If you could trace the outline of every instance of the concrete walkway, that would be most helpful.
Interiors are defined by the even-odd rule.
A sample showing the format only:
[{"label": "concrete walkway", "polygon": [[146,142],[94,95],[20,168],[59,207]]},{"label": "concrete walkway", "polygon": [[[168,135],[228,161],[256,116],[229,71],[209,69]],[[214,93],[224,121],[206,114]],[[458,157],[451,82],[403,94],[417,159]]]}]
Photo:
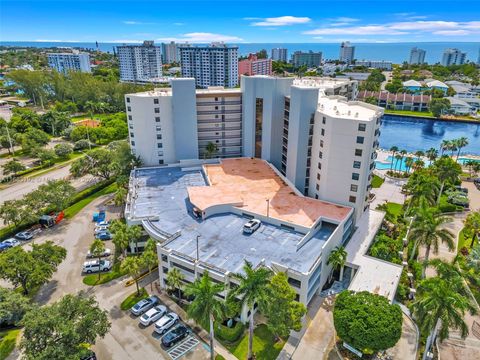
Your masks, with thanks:
[{"label": "concrete walkway", "polygon": [[387,350],[386,353],[394,359],[403,359],[407,360],[408,359],[415,360],[415,355],[416,357],[418,339],[417,332],[415,325],[411,319],[403,313],[402,334],[400,339],[395,346]]},{"label": "concrete walkway", "polygon": [[403,181],[396,180],[392,180],[388,178],[385,178],[385,181],[380,188],[373,188],[371,193],[375,194],[375,198],[372,202],[370,206],[371,209],[375,209],[386,202],[392,202],[396,203],[403,204],[405,200],[405,196],[401,193],[401,189],[404,183]]}]

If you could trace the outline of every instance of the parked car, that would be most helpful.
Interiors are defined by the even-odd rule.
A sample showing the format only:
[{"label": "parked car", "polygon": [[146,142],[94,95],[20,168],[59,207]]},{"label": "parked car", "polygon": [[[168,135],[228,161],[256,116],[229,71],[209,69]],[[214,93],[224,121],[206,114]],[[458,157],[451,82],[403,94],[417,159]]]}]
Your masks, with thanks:
[{"label": "parked car", "polygon": [[160,319],[165,314],[167,310],[165,306],[164,305],[160,305],[152,308],[143,314],[140,319],[140,323],[145,326],[148,326],[153,323]]},{"label": "parked car", "polygon": [[101,210],[98,212],[94,212],[93,215],[92,220],[95,222],[101,222],[105,221],[106,217],[106,213],[105,210]]},{"label": "parked car", "polygon": [[[112,251],[110,249],[106,248],[104,252],[99,256],[101,257],[107,257],[111,255],[112,253]],[[94,256],[89,250],[87,253],[87,258],[97,258],[98,256]]]},{"label": "parked car", "polygon": [[109,231],[105,231],[97,234],[95,236],[96,239],[105,240],[110,240],[112,239],[112,235]]},{"label": "parked car", "polygon": [[22,231],[24,232],[20,232],[16,234],[15,233],[15,238],[19,240],[26,241],[27,241],[33,238],[33,234],[31,232],[27,231]]},{"label": "parked car", "polygon": [[155,296],[151,296],[147,298],[142,300],[141,300],[134,305],[131,309],[132,314],[137,316],[141,315],[159,303],[159,298]]},{"label": "parked car", "polygon": [[184,325],[183,324],[179,324],[165,335],[162,338],[162,344],[166,347],[170,347],[185,338],[190,334],[190,330]]},{"label": "parked car", "polygon": [[88,274],[96,272],[105,272],[111,270],[112,266],[111,262],[107,260],[100,260],[96,259],[98,260],[93,260],[84,262],[83,268],[83,272]]},{"label": "parked car", "polygon": [[261,225],[261,221],[257,219],[250,219],[243,227],[243,232],[246,233],[250,234],[256,231],[260,226]]},{"label": "parked car", "polygon": [[80,360],[97,360],[96,354],[93,351],[89,350],[88,353],[81,357]]},{"label": "parked car", "polygon": [[97,226],[94,231],[95,234],[97,234],[105,232],[109,232],[108,230],[108,226]]},{"label": "parked car", "polygon": [[0,243],[0,252],[4,251],[11,248],[11,245],[9,244],[4,243]]},{"label": "parked car", "polygon": [[102,222],[98,222],[94,225],[97,227],[104,226],[109,227],[110,225],[110,221],[100,221]]},{"label": "parked car", "polygon": [[13,238],[8,238],[10,239],[7,239],[1,242],[4,244],[6,244],[10,246],[11,247],[13,247],[21,245],[21,243],[17,240]]},{"label": "parked car", "polygon": [[156,322],[154,327],[154,331],[159,334],[163,334],[168,331],[171,327],[179,321],[179,316],[175,313],[172,312],[165,315]]},{"label": "parked car", "polygon": [[462,192],[466,194],[468,194],[468,188],[466,188],[459,186],[455,186],[456,191],[458,191]]}]

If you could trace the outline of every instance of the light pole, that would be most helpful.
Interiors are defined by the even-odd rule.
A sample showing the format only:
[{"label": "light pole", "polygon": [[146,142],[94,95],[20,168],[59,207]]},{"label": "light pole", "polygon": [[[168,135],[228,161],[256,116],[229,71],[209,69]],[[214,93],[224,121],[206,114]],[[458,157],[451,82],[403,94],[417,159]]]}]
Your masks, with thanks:
[{"label": "light pole", "polygon": [[199,241],[200,235],[197,235],[196,238],[196,260],[198,263],[199,259]]},{"label": "light pole", "polygon": [[267,218],[269,218],[269,207],[270,199],[266,199],[267,207]]}]

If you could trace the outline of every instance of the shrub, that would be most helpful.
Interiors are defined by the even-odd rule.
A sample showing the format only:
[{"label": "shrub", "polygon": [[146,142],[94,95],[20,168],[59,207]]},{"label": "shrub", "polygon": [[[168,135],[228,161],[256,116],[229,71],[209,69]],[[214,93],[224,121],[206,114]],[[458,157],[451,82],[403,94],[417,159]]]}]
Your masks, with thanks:
[{"label": "shrub", "polygon": [[448,204],[440,204],[439,207],[440,212],[445,213],[453,212],[457,211],[457,207],[458,208],[456,205],[447,203]]},{"label": "shrub", "polygon": [[230,328],[219,323],[215,323],[215,335],[218,339],[232,343],[237,341],[243,334],[245,330],[245,325],[240,322],[236,322],[234,327]]},{"label": "shrub", "polygon": [[88,140],[86,139],[82,139],[75,142],[74,146],[74,150],[76,151],[79,150],[83,150],[89,148],[89,144],[90,144]]},{"label": "shrub", "polygon": [[61,158],[65,159],[69,157],[73,150],[72,146],[70,144],[66,143],[60,143],[62,144],[57,144],[54,149],[56,155],[60,158]]}]

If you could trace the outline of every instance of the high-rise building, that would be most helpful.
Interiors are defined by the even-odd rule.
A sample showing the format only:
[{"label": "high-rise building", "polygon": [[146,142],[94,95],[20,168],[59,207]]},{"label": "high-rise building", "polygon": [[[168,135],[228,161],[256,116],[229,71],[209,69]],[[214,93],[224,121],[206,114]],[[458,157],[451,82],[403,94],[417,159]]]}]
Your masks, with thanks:
[{"label": "high-rise building", "polygon": [[379,61],[371,60],[356,60],[355,62],[355,66],[362,66],[370,68],[385,70],[392,70],[392,66],[393,66],[392,62],[388,61],[382,61],[384,60]]},{"label": "high-rise building", "polygon": [[295,51],[292,57],[292,61],[293,65],[297,67],[305,65],[308,67],[317,67],[321,65],[322,57],[322,52],[313,52],[311,51],[307,52]]},{"label": "high-rise building", "polygon": [[81,53],[77,51],[73,51],[72,53],[51,53],[47,54],[49,67],[59,72],[66,73],[69,71],[91,72],[90,57],[88,53]]},{"label": "high-rise building", "polygon": [[426,51],[417,47],[413,47],[411,50],[410,55],[409,64],[423,64],[425,63],[425,59]]},{"label": "high-rise building", "polygon": [[288,57],[288,52],[286,48],[272,48],[271,53],[271,59],[274,61],[278,61],[287,62]]},{"label": "high-rise building", "polygon": [[[169,43],[163,43],[161,44],[162,52],[162,62],[165,64],[175,63],[179,63],[180,61],[180,57],[179,44],[175,43],[176,42],[172,41]],[[182,46],[189,46],[186,44],[182,44]]]},{"label": "high-rise building", "polygon": [[238,70],[239,76],[244,75],[272,75],[272,59],[258,59],[257,55],[253,54],[249,54],[248,59],[239,60],[238,66]]},{"label": "high-rise building", "polygon": [[355,57],[355,46],[352,46],[349,41],[345,42],[342,42],[340,47],[340,51],[339,60],[348,63],[346,64],[350,64],[354,61]]},{"label": "high-rise building", "polygon": [[467,53],[463,52],[456,48],[449,48],[444,51],[441,64],[444,66],[457,65],[461,65],[465,63]]},{"label": "high-rise building", "polygon": [[154,41],[144,41],[142,45],[124,45],[116,47],[120,66],[120,80],[124,82],[146,83],[155,81],[162,76],[161,47],[154,45]]},{"label": "high-rise building", "polygon": [[198,88],[206,88],[210,86],[217,86],[234,87],[238,85],[238,46],[229,46],[223,43],[212,43],[211,45],[203,46],[179,46],[180,52],[181,68],[183,77],[187,77],[194,78]]}]

